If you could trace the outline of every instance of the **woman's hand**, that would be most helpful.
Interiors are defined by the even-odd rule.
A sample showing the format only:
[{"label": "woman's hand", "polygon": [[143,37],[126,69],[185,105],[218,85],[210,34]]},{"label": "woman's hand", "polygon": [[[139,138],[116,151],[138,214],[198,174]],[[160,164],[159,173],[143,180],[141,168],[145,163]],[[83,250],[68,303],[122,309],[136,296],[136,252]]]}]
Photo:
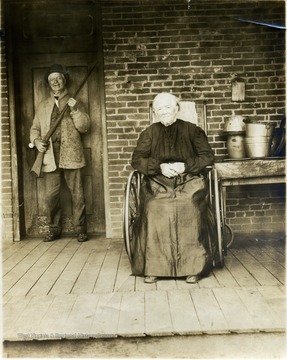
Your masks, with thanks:
[{"label": "woman's hand", "polygon": [[172,163],[171,162],[170,167],[178,173],[176,174],[181,174],[185,172],[185,163],[181,162],[174,162],[176,163]]},{"label": "woman's hand", "polygon": [[162,163],[160,166],[161,171],[163,175],[169,178],[175,177],[176,176],[184,172],[185,170],[185,164],[182,162],[177,162],[173,163]]}]

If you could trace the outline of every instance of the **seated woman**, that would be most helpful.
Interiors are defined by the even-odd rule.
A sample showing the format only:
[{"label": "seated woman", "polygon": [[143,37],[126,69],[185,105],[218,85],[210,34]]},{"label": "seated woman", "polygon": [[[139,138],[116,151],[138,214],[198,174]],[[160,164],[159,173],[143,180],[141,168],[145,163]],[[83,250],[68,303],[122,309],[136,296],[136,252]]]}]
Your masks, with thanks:
[{"label": "seated woman", "polygon": [[132,269],[132,274],[145,276],[145,282],[150,283],[156,282],[159,277],[186,277],[186,282],[194,283],[204,276],[208,275],[212,267],[212,252],[208,234],[208,221],[207,217],[208,195],[206,179],[202,174],[206,166],[213,164],[214,156],[206,135],[202,129],[196,125],[176,118],[179,108],[178,98],[169,93],[160,93],[153,100],[153,112],[159,122],[155,122],[142,132],[132,156],[132,164],[133,168],[144,174],[140,192],[140,210],[134,225],[134,235],[135,239],[133,252]]}]

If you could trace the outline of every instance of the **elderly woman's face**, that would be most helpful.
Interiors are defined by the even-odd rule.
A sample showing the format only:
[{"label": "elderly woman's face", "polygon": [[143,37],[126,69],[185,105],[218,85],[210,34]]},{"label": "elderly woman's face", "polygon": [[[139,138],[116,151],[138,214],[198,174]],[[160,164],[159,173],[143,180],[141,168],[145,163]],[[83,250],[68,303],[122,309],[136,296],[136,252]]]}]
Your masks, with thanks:
[{"label": "elderly woman's face", "polygon": [[60,73],[51,73],[48,78],[48,81],[49,85],[53,92],[60,92],[64,90],[66,82],[64,75]]},{"label": "elderly woman's face", "polygon": [[160,121],[163,125],[168,126],[175,122],[178,111],[178,106],[175,99],[174,99],[170,97],[160,97],[162,98],[158,99],[154,105],[154,112],[156,117],[158,121]]}]

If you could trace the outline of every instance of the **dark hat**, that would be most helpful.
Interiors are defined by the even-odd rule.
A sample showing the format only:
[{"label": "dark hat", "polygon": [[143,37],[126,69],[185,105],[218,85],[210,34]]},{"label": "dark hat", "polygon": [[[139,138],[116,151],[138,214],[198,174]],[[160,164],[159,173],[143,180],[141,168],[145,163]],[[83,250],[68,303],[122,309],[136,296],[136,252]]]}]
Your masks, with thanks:
[{"label": "dark hat", "polygon": [[53,64],[46,72],[44,77],[46,82],[48,83],[48,78],[50,74],[55,73],[60,73],[64,75],[66,79],[66,82],[69,78],[69,74],[66,68],[59,64]]}]

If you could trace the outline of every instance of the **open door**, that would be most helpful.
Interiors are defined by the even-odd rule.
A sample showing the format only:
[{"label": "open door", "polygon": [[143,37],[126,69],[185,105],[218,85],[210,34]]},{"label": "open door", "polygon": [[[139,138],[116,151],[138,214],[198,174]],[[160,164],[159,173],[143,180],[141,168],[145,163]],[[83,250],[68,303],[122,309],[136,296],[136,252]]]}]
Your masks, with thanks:
[{"label": "open door", "polygon": [[[68,87],[70,94],[74,93],[92,66],[96,65],[95,69],[77,97],[84,104],[91,119],[91,131],[82,138],[87,166],[83,169],[84,181],[84,187],[87,209],[88,232],[92,234],[105,232],[105,215],[103,169],[103,147],[105,142],[102,122],[104,107],[103,101],[104,97],[102,59],[102,52],[100,39],[99,10],[97,1],[82,2],[76,1],[45,1],[45,3],[35,2],[30,4],[26,1],[20,2],[11,0],[9,4],[10,21],[9,26],[11,31],[13,71],[15,88],[15,111],[19,187],[21,236],[40,236],[46,229],[46,220],[43,214],[43,199],[45,195],[41,177],[37,178],[30,171],[36,157],[37,150],[29,148],[29,134],[36,107],[41,100],[49,95],[49,89],[44,80],[45,71],[51,65],[56,63],[61,64],[68,68],[70,75]],[[72,209],[70,195],[68,189],[64,188],[61,198],[63,209],[63,234],[70,234],[74,233],[72,222]]]}]

